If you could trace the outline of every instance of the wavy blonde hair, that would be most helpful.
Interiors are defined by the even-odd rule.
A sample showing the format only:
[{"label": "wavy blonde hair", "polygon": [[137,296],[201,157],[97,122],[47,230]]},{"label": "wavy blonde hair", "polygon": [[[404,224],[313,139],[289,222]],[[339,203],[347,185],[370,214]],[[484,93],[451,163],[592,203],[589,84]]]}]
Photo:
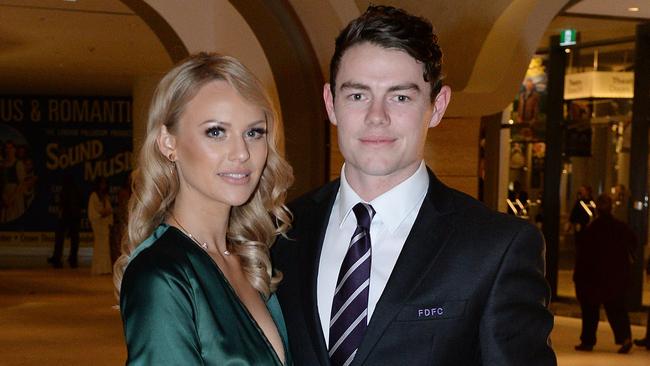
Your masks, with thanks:
[{"label": "wavy blonde hair", "polygon": [[123,275],[131,253],[164,221],[174,204],[179,188],[179,180],[169,161],[158,148],[157,141],[163,125],[173,134],[186,106],[204,85],[213,81],[225,81],[231,86],[247,101],[263,110],[266,116],[268,149],[267,161],[257,187],[251,198],[244,205],[232,207],[227,235],[228,246],[240,259],[243,271],[251,285],[266,297],[276,289],[282,275],[273,271],[268,252],[277,235],[284,235],[290,227],[291,215],[284,204],[287,190],[293,182],[292,169],[276,150],[281,142],[282,125],[269,97],[258,79],[235,58],[211,53],[198,53],[184,60],[163,77],[155,90],[150,107],[146,135],[139,154],[138,166],[132,176],[132,193],[128,207],[129,216],[127,228],[122,240],[122,254],[114,265],[114,285],[118,298]]}]

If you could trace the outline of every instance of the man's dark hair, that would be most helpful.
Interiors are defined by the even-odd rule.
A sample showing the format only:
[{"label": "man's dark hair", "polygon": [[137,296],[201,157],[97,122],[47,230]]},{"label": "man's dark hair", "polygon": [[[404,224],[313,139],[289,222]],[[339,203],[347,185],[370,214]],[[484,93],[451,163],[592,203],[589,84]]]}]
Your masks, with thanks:
[{"label": "man's dark hair", "polygon": [[333,96],[335,94],[336,78],[339,69],[341,58],[347,49],[357,44],[368,43],[388,49],[395,49],[405,52],[418,61],[423,63],[423,79],[431,84],[431,101],[433,102],[442,86],[442,52],[438,44],[437,36],[433,32],[432,25],[427,19],[411,15],[401,9],[388,6],[369,6],[365,13],[348,24],[339,35],[336,40],[335,50],[330,63],[330,87]]}]

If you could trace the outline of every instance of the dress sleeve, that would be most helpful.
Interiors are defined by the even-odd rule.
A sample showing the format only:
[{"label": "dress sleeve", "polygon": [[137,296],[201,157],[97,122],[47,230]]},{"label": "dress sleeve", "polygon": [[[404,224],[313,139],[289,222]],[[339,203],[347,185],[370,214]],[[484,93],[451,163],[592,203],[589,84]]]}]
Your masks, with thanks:
[{"label": "dress sleeve", "polygon": [[188,280],[180,268],[172,269],[162,269],[146,256],[139,255],[128,267],[123,280],[120,301],[120,305],[128,353],[127,365],[202,365],[201,350],[195,323],[195,310],[191,287]]},{"label": "dress sleeve", "polygon": [[491,289],[481,321],[479,333],[483,365],[505,365],[550,366],[558,364],[549,338],[553,325],[553,317],[548,308],[550,292],[544,276],[545,268],[545,243],[539,231],[531,225],[525,224],[512,241],[505,253]]},{"label": "dress sleeve", "polygon": [[87,212],[88,212],[88,216],[90,221],[96,221],[100,219],[101,217],[100,209],[101,203],[100,203],[98,195],[94,192],[92,192],[89,198]]}]

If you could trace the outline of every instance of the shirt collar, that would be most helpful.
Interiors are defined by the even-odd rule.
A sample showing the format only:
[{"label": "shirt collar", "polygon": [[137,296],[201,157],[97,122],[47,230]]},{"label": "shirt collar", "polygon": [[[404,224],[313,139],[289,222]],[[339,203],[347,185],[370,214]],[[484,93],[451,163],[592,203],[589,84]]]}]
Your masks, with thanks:
[{"label": "shirt collar", "polygon": [[[391,233],[395,231],[406,217],[421,201],[428,189],[429,181],[429,177],[423,160],[414,174],[390,190],[377,197],[370,202],[376,213],[375,217],[380,219],[386,226]],[[360,202],[364,202],[348,183],[345,174],[345,164],[341,170],[340,188],[339,193],[340,197],[339,212],[339,228],[346,221],[355,204]]]}]

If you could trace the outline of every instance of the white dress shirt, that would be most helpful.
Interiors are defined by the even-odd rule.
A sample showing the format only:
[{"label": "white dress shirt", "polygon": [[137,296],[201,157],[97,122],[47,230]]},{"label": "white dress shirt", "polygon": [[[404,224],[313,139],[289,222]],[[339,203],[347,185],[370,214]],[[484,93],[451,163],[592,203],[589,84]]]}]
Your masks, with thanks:
[{"label": "white dress shirt", "polygon": [[[428,189],[429,179],[425,164],[422,162],[414,174],[395,187],[369,202],[376,212],[370,226],[371,250],[371,267],[368,306],[368,321],[370,321],[376,305],[384,289],[415,220]],[[333,205],[329,220],[320,258],[317,282],[317,302],[321,325],[326,343],[329,348],[329,325],[334,292],[340,268],[349,246],[350,241],[357,225],[356,218],[352,211],[353,206],[363,201],[347,182],[344,172],[345,166],[341,170],[340,187]]]}]

